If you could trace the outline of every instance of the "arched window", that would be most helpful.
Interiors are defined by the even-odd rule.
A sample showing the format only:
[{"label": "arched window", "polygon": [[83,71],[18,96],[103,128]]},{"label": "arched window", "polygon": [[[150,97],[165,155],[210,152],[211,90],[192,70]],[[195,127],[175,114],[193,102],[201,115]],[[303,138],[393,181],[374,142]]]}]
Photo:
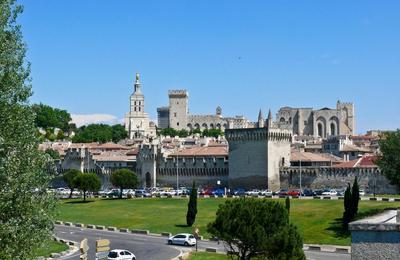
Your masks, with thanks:
[{"label": "arched window", "polygon": [[284,123],[285,122],[285,118],[281,117],[280,120],[281,123]]},{"label": "arched window", "polygon": [[323,137],[323,128],[322,123],[318,123],[318,136]]},{"label": "arched window", "polygon": [[336,128],[334,123],[331,123],[330,127],[331,129],[331,135],[336,135]]}]

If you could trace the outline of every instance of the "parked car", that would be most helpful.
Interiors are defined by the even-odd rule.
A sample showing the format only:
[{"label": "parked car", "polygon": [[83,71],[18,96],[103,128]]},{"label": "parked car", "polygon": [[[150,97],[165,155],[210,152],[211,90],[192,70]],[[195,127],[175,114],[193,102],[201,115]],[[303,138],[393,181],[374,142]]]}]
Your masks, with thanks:
[{"label": "parked car", "polygon": [[286,189],[280,189],[276,194],[280,196],[287,196],[288,194],[288,190]]},{"label": "parked car", "polygon": [[182,233],[174,236],[169,237],[168,240],[168,244],[172,245],[173,244],[183,245],[188,246],[192,246],[196,245],[196,239],[193,234]]},{"label": "parked car", "polygon": [[223,188],[216,188],[218,189],[214,189],[212,192],[213,195],[217,196],[221,196],[225,195],[225,189]]},{"label": "parked car", "polygon": [[111,250],[108,254],[108,260],[136,260],[136,256],[131,252],[127,250],[119,249],[113,249],[115,250]]},{"label": "parked car", "polygon": [[366,194],[366,193],[364,189],[360,189],[359,192],[360,197],[361,196],[365,196]]},{"label": "parked car", "polygon": [[246,191],[245,189],[241,188],[236,188],[235,190],[234,188],[233,195],[238,196],[244,196]]},{"label": "parked car", "polygon": [[315,189],[317,190],[314,190],[315,195],[317,196],[321,196],[323,194],[324,190],[320,189]]},{"label": "parked car", "polygon": [[207,188],[203,189],[200,193],[200,195],[212,195],[212,191],[214,191],[210,188]]},{"label": "parked car", "polygon": [[143,189],[137,189],[139,190],[135,190],[135,197],[151,197],[151,193]]},{"label": "parked car", "polygon": [[261,191],[257,189],[255,189],[245,192],[246,195],[251,196],[256,196],[260,195]]},{"label": "parked car", "polygon": [[288,196],[300,196],[301,194],[299,190],[289,190],[287,193]]},{"label": "parked car", "polygon": [[265,196],[272,196],[273,194],[273,192],[269,190],[262,190],[260,194],[260,195]]},{"label": "parked car", "polygon": [[305,196],[315,196],[316,194],[313,190],[309,189],[305,189],[305,191],[304,189],[302,195]]},{"label": "parked car", "polygon": [[337,196],[337,191],[334,189],[329,189],[331,190],[327,190],[322,193],[323,196]]},{"label": "parked car", "polygon": [[110,190],[107,194],[109,196],[119,196],[120,194],[120,190],[118,189],[114,189]]}]

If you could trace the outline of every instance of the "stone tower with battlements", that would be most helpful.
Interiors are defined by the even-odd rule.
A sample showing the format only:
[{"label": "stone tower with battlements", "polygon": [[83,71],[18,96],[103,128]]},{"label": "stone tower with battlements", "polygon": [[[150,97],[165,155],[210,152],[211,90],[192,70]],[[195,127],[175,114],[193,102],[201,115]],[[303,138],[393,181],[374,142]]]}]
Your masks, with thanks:
[{"label": "stone tower with battlements", "polygon": [[280,181],[279,174],[281,167],[289,166],[290,162],[290,146],[292,138],[292,132],[289,126],[285,124],[274,123],[270,112],[266,123],[264,127],[241,129],[229,129],[225,130],[225,136],[229,144],[229,184],[230,188],[254,188],[276,190],[280,188]]},{"label": "stone tower with battlements", "polygon": [[187,127],[189,110],[188,112],[188,92],[185,90],[171,90],[168,92],[169,96],[169,127],[179,130],[188,128]]}]

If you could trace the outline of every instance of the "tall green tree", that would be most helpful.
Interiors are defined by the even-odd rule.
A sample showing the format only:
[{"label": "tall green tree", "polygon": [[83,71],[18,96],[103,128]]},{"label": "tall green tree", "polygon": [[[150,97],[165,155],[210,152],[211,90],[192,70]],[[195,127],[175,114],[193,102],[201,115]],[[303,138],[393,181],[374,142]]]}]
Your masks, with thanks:
[{"label": "tall green tree", "polygon": [[136,188],[138,184],[138,180],[137,175],[133,172],[127,169],[121,169],[112,173],[110,180],[112,184],[120,189],[119,196],[119,198],[122,198],[122,195],[123,189],[131,189]]},{"label": "tall green tree", "polygon": [[89,124],[91,125],[81,127],[77,130],[76,134],[72,139],[73,142],[83,142],[81,143],[98,142],[103,143],[112,141],[117,142],[127,137],[127,132],[122,125],[116,125],[112,126],[104,124]]},{"label": "tall green tree", "polygon": [[281,203],[264,199],[244,198],[229,200],[219,206],[216,215],[216,220],[208,225],[208,231],[214,236],[224,241],[229,249],[234,252],[242,260],[246,260],[251,258],[266,259],[306,259],[302,249],[303,245],[302,239],[295,226],[289,223],[288,218],[288,212]]},{"label": "tall green tree", "polygon": [[343,227],[346,231],[348,229],[348,225],[350,222],[352,218],[352,201],[351,188],[349,183],[344,194],[344,210],[342,219]]},{"label": "tall green tree", "polygon": [[63,179],[64,181],[67,185],[70,190],[69,198],[71,198],[74,190],[76,187],[76,185],[74,179],[77,176],[82,172],[76,169],[71,169],[67,171],[63,174]]},{"label": "tall green tree", "polygon": [[285,207],[288,212],[288,213],[290,217],[290,199],[288,195],[285,200]]},{"label": "tall green tree", "polygon": [[351,214],[352,220],[354,220],[358,212],[358,207],[360,198],[358,180],[356,175],[352,188],[351,195]]},{"label": "tall green tree", "polygon": [[376,162],[379,167],[381,171],[391,183],[400,187],[400,129],[398,129],[394,132],[384,133],[381,137],[379,143],[381,154]]},{"label": "tall green tree", "polygon": [[197,212],[197,189],[195,185],[195,182],[193,182],[192,188],[190,194],[190,196],[188,204],[188,208],[186,218],[187,226],[191,227],[194,223],[196,218]]},{"label": "tall green tree", "polygon": [[35,123],[37,127],[40,127],[45,129],[50,128],[57,128],[61,129],[65,132],[69,131],[70,127],[69,124],[71,120],[71,116],[70,115],[66,110],[62,110],[57,108],[54,108],[44,104],[40,103],[41,104],[37,104],[33,105],[33,108],[36,114]]},{"label": "tall green tree", "polygon": [[12,0],[0,0],[0,144],[0,259],[32,259],[34,250],[40,246],[51,236],[53,213],[55,205],[54,195],[45,192],[53,175],[44,170],[52,160],[46,154],[38,152],[38,142],[35,124],[35,114],[28,102],[32,93],[29,76],[30,72],[29,63],[25,60],[26,47],[22,38],[21,28],[16,22],[17,17],[21,13],[23,8]]},{"label": "tall green tree", "polygon": [[83,192],[84,197],[84,201],[85,203],[86,199],[87,192],[97,192],[101,187],[101,182],[99,177],[94,173],[80,173],[73,179],[74,185],[74,186]]}]

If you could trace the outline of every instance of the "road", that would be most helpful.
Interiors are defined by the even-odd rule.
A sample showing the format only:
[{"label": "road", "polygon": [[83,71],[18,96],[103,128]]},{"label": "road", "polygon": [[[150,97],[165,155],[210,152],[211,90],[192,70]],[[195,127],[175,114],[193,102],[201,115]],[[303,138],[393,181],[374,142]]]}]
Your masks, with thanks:
[{"label": "road", "polygon": [[[159,260],[168,260],[176,257],[183,252],[194,250],[194,247],[172,246],[168,245],[166,237],[148,235],[144,235],[107,231],[96,230],[84,228],[70,227],[60,225],[56,225],[54,232],[57,237],[78,242],[87,237],[90,249],[89,250],[88,259],[90,260],[95,259],[95,241],[98,239],[109,239],[111,243],[111,249],[126,249],[134,253],[138,260],[146,259]],[[317,252],[305,251],[308,260],[350,260],[351,258],[349,254],[342,254],[322,252]],[[199,249],[204,250],[208,247],[215,248],[222,253],[226,251],[222,243],[219,244],[213,241],[199,241],[198,246]],[[76,254],[62,258],[66,260],[79,259],[79,255],[77,252]]]}]

